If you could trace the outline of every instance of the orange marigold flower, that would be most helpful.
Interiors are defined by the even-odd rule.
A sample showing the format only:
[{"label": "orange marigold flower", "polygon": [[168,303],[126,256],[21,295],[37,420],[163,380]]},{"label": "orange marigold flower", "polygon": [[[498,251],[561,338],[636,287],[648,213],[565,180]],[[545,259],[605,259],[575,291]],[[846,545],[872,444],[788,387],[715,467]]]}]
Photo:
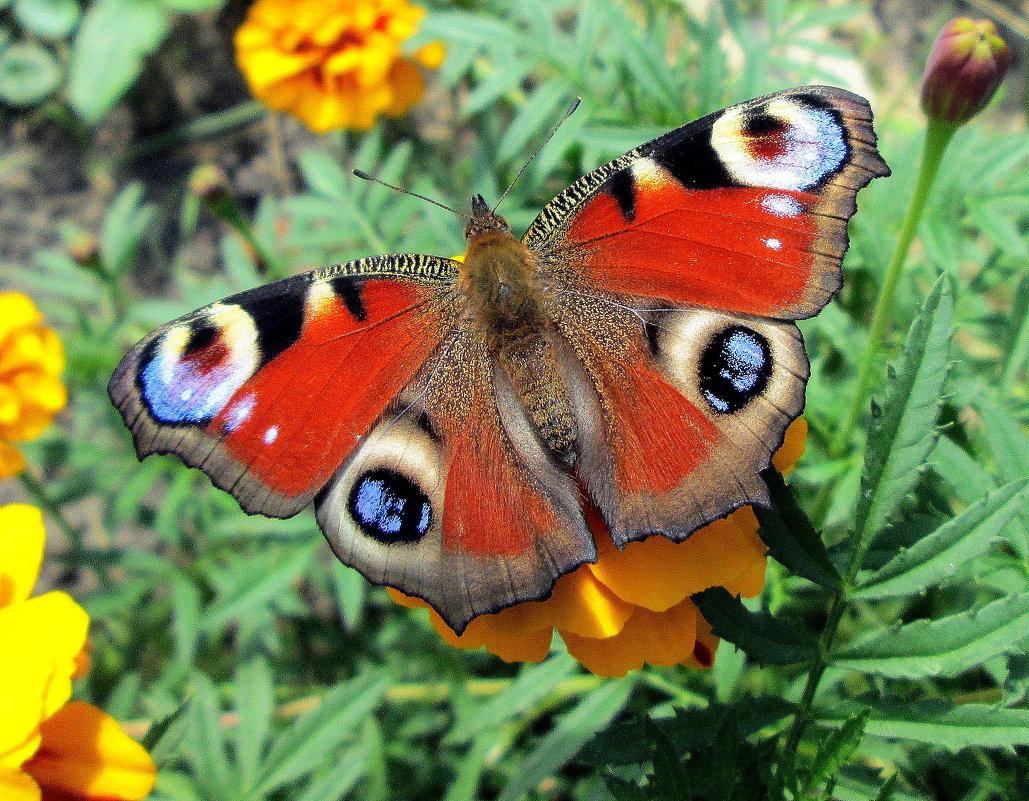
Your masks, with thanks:
[{"label": "orange marigold flower", "polygon": [[73,679],[83,667],[89,617],[69,595],[56,591],[29,598],[42,561],[45,537],[41,512],[32,505],[14,504],[0,507],[0,654],[0,797],[6,801],[39,801],[44,798],[66,801],[136,801],[151,792],[157,772],[147,752],[122,731],[115,720],[97,708],[82,702],[69,702]]},{"label": "orange marigold flower", "polygon": [[[615,677],[648,664],[667,666],[678,664],[709,669],[719,642],[689,596],[711,586],[723,586],[734,594],[752,598],[761,592],[765,578],[766,548],[757,533],[758,523],[751,507],[744,507],[701,528],[685,541],[678,544],[658,535],[617,550],[596,511],[586,517],[596,540],[599,558],[558,579],[549,599],[524,603],[474,619],[460,637],[429,607],[430,622],[445,641],[460,648],[484,647],[506,661],[539,662],[547,656],[555,628],[573,656],[594,674]],[[803,453],[807,427],[803,418],[793,422],[772,462],[782,473],[790,470]],[[392,600],[409,607],[428,607],[425,602],[389,588]]]},{"label": "orange marigold flower", "polygon": [[64,368],[63,348],[55,332],[43,324],[43,317],[29,297],[19,292],[0,292],[0,478],[6,478],[25,469],[24,457],[12,442],[30,440],[40,435],[50,424],[55,414],[64,407],[67,399],[65,387],[58,377]]},{"label": "orange marigold flower", "polygon": [[237,60],[255,96],[271,107],[294,114],[316,133],[337,129],[369,129],[380,114],[400,115],[421,98],[425,86],[417,63],[429,68],[439,68],[445,51],[440,43],[427,44],[408,58],[402,52],[402,44],[415,34],[426,11],[400,0],[256,0],[235,37]]}]

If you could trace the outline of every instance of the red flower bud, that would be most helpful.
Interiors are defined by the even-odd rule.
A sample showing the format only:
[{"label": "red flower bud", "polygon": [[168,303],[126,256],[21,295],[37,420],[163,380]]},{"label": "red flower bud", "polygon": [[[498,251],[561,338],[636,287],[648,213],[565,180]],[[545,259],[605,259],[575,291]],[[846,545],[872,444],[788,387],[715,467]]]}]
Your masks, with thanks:
[{"label": "red flower bud", "polygon": [[1011,50],[998,34],[995,24],[989,20],[976,21],[966,18],[955,18],[944,27],[933,45],[923,78],[921,100],[923,109],[930,120],[961,124],[972,118],[987,105],[1011,63]]}]

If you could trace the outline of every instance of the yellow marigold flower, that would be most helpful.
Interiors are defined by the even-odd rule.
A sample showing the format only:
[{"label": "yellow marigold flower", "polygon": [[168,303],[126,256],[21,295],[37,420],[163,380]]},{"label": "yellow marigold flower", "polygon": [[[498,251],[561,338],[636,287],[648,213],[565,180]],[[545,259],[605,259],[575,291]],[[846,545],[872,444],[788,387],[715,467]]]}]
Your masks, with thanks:
[{"label": "yellow marigold flower", "polygon": [[50,424],[55,414],[64,407],[67,399],[65,388],[59,377],[64,367],[63,347],[55,332],[43,324],[43,317],[29,297],[19,292],[0,292],[0,478],[5,478],[24,470],[24,458],[12,442],[30,440],[40,435]]},{"label": "yellow marigold flower", "polygon": [[157,773],[147,751],[123,732],[113,718],[89,704],[69,701],[72,681],[83,669],[89,616],[68,594],[56,591],[29,598],[43,558],[45,535],[41,513],[33,506],[14,504],[0,507],[0,655],[0,796],[5,801],[135,801],[150,793]]},{"label": "yellow marigold flower", "polygon": [[[757,533],[758,523],[751,507],[745,507],[707,525],[679,544],[659,535],[628,544],[621,552],[614,546],[598,513],[586,514],[598,546],[598,562],[583,566],[556,581],[551,596],[542,601],[524,603],[473,620],[462,635],[456,635],[430,607],[431,624],[447,643],[462,648],[484,647],[506,661],[540,662],[547,656],[555,628],[573,656],[594,674],[615,677],[648,664],[667,666],[678,664],[704,668],[711,667],[719,641],[688,596],[711,586],[723,586],[732,593],[746,597],[758,596],[764,584],[767,550]],[[782,473],[790,470],[803,453],[807,427],[803,418],[793,422],[772,462]],[[389,588],[393,600],[409,608],[428,607],[425,602]]]},{"label": "yellow marigold flower", "polygon": [[294,114],[316,133],[337,129],[369,129],[380,114],[400,115],[421,98],[425,86],[417,62],[428,68],[439,68],[445,51],[439,42],[424,46],[409,58],[403,55],[402,44],[415,34],[426,11],[401,0],[256,0],[235,37],[237,61],[255,96],[271,107]]}]

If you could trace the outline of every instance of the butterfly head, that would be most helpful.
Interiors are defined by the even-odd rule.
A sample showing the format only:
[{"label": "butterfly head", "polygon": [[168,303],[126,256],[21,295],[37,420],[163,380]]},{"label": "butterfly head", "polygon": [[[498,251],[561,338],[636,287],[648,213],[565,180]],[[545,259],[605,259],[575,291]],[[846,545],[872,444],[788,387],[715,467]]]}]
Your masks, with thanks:
[{"label": "butterfly head", "polygon": [[470,242],[475,238],[486,233],[499,232],[510,233],[510,226],[504,218],[494,213],[480,193],[472,196],[472,217],[465,230],[466,239]]}]

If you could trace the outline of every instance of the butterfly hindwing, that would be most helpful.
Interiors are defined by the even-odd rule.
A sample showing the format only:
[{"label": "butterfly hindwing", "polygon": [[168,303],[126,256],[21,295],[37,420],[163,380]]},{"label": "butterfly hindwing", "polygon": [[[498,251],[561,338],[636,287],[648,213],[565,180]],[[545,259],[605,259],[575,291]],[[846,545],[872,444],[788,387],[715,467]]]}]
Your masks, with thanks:
[{"label": "butterfly hindwing", "polygon": [[246,511],[286,517],[307,505],[390,402],[414,376],[443,337],[436,287],[454,273],[456,262],[421,256],[391,256],[358,260],[322,271],[293,277],[212,304],[158,329],[131,350],[112,377],[108,392],[132,431],[138,454],[173,453],[207,473],[216,484],[234,495]]},{"label": "butterfly hindwing", "polygon": [[810,87],[765,96],[704,117],[641,146],[576,181],[545,208],[526,233],[524,241],[546,260],[572,263],[593,288],[780,319],[801,319],[819,312],[841,285],[840,264],[847,244],[846,224],[855,209],[854,194],[874,177],[890,173],[877,153],[867,101],[842,89]]},{"label": "butterfly hindwing", "polygon": [[595,546],[583,520],[578,493],[570,475],[560,469],[535,436],[524,411],[494,359],[467,332],[457,329],[441,347],[439,356],[395,403],[316,500],[317,519],[338,557],[373,581],[428,600],[450,627],[460,634],[473,617],[547,595],[556,577],[596,557]]}]

